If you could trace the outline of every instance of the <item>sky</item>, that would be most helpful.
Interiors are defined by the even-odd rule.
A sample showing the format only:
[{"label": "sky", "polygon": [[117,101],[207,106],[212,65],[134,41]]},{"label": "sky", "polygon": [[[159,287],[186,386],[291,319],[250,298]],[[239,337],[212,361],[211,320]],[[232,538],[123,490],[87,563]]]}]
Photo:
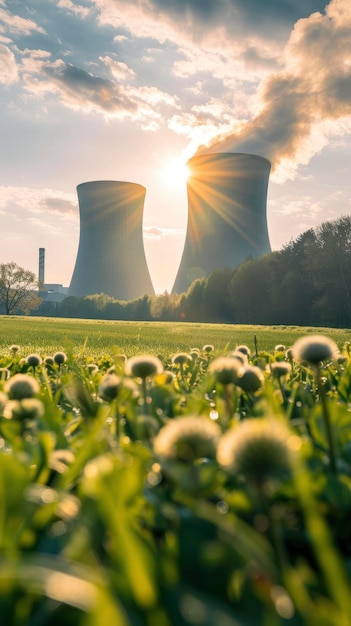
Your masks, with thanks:
[{"label": "sky", "polygon": [[145,252],[156,293],[172,289],[184,245],[187,217],[185,162],[194,155],[209,152],[247,152],[268,158],[272,164],[267,201],[267,221],[272,250],[278,250],[307,229],[351,213],[351,0],[341,0],[189,0],[0,0],[0,263],[13,262],[38,274],[38,248],[45,248],[45,282],[70,285],[79,243],[79,211],[76,186],[84,181],[109,180],[133,182],[146,186],[143,226]]}]

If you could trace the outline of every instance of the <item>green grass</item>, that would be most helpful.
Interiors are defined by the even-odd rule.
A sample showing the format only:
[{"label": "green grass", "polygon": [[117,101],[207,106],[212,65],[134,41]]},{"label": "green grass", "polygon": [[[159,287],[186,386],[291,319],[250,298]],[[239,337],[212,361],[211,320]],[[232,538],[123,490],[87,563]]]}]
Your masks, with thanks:
[{"label": "green grass", "polygon": [[[105,626],[111,624],[118,626],[286,626],[351,626],[350,574],[351,500],[351,345],[337,358],[332,344],[328,359],[311,368],[297,359],[283,365],[284,355],[273,350],[278,342],[290,347],[299,336],[318,333],[331,336],[341,347],[348,339],[348,331],[316,328],[117,322],[0,317],[0,623],[9,626]],[[158,351],[164,358],[165,374],[141,380],[112,355],[116,349],[131,355]],[[242,367],[235,359],[216,358],[217,354],[246,342],[253,352],[255,334],[261,355],[252,354]],[[31,352],[51,354],[63,349],[69,357],[61,364],[42,363],[35,368],[22,359]],[[194,354],[182,368],[167,355],[211,342],[218,352]],[[9,350],[13,342],[22,347],[18,355]],[[116,376],[106,372],[114,364]]]},{"label": "green grass", "polygon": [[115,351],[124,353],[128,356],[145,353],[169,355],[178,351],[188,351],[193,347],[201,348],[206,344],[213,344],[217,352],[234,349],[236,345],[244,343],[254,350],[254,336],[256,335],[259,350],[272,350],[279,342],[289,347],[302,335],[309,333],[320,333],[331,336],[341,349],[350,336],[350,329],[339,329],[287,326],[241,325],[160,322],[133,322],[94,320],[8,316],[0,316],[0,350],[7,352],[10,345],[17,344],[21,347],[21,352],[39,352],[45,356],[61,349],[76,354],[88,354],[95,358]]}]

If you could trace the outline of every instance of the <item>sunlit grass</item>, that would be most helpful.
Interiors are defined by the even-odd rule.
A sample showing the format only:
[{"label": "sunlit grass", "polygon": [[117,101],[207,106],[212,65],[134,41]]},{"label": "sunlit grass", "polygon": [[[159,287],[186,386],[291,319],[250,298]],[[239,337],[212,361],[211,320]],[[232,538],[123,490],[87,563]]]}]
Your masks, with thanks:
[{"label": "sunlit grass", "polygon": [[297,338],[308,333],[321,332],[333,338],[340,347],[349,339],[350,331],[346,329],[315,328],[311,327],[215,324],[156,322],[135,322],[26,317],[12,317],[0,316],[0,349],[7,350],[11,344],[19,344],[25,353],[39,352],[44,355],[53,353],[59,350],[69,351],[78,354],[89,354],[95,359],[107,352],[116,351],[125,353],[130,356],[142,353],[161,354],[169,355],[181,351],[187,351],[192,347],[202,348],[204,344],[213,344],[217,352],[234,349],[238,344],[246,344],[254,352],[256,338],[258,350],[272,350],[279,342],[288,347],[293,344]]}]

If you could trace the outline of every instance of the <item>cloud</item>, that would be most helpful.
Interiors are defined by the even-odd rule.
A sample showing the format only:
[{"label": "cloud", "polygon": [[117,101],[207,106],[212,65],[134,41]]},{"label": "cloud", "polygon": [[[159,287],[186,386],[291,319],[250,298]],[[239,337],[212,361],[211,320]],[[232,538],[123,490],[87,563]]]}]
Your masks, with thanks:
[{"label": "cloud", "polygon": [[72,219],[78,221],[78,212],[77,203],[75,195],[49,189],[34,189],[26,187],[22,187],[0,186],[0,211],[2,215],[11,211],[11,215],[15,217],[19,215],[32,214],[39,214],[54,215]]},{"label": "cloud", "polygon": [[43,69],[48,79],[48,84],[42,84],[44,90],[50,90],[50,84],[61,97],[63,103],[74,108],[86,109],[86,111],[93,110],[107,113],[120,112],[124,114],[133,113],[137,112],[137,103],[127,95],[125,89],[112,81],[97,76],[73,65],[64,63],[60,60],[51,64],[47,64]]},{"label": "cloud", "polygon": [[232,151],[251,152],[265,156],[272,161],[273,168],[276,172],[276,179],[285,179],[295,175],[298,164],[307,162],[326,145],[329,136],[341,128],[344,133],[346,127],[351,132],[351,6],[349,0],[332,0],[326,8],[326,14],[314,13],[308,18],[299,20],[295,25],[284,52],[284,69],[268,77],[260,88],[261,108],[257,115],[248,121],[239,125],[236,119],[232,129],[200,148],[198,152],[219,152]]},{"label": "cloud", "polygon": [[[118,29],[126,29],[132,38],[137,38],[139,45],[152,39],[160,44],[164,58],[172,45],[178,53],[171,70],[173,76],[182,78],[191,77],[202,71],[226,81],[237,82],[240,76],[247,80],[258,75],[264,75],[277,64],[281,50],[281,45],[300,13],[293,11],[289,11],[278,19],[279,12],[273,10],[269,2],[264,4],[264,20],[255,17],[255,28],[252,23],[252,16],[245,9],[241,0],[210,0],[198,2],[191,0],[170,3],[147,0],[141,0],[133,3],[123,0],[94,0],[98,13],[98,23],[102,26],[112,26]],[[306,5],[324,6],[321,0],[309,0]],[[146,54],[146,60],[150,62],[150,55]],[[264,22],[267,28],[260,28]],[[262,16],[262,7],[259,11]]]},{"label": "cloud", "polygon": [[292,199],[287,201],[280,204],[279,208],[276,208],[275,213],[285,216],[294,216],[299,217],[303,216],[304,218],[308,215],[311,217],[323,212],[323,208],[319,202],[315,202],[311,196],[305,196],[298,199]]},{"label": "cloud", "polygon": [[130,80],[135,78],[135,72],[130,68],[123,62],[117,61],[113,59],[109,56],[99,57],[99,60],[103,62],[109,69],[112,75],[115,80],[120,81]]},{"label": "cloud", "polygon": [[59,0],[57,7],[60,8],[64,9],[80,18],[84,19],[89,15],[90,11],[89,7],[85,7],[76,3],[73,3],[72,0]]},{"label": "cloud", "polygon": [[13,53],[7,46],[0,44],[0,83],[7,85],[17,82],[18,78],[18,71],[15,57]]},{"label": "cloud", "polygon": [[95,6],[99,9],[101,23],[109,23],[126,28],[137,37],[152,37],[160,40],[182,41],[186,39],[200,44],[205,43],[226,42],[236,44],[235,39],[258,33],[265,39],[280,37],[284,37],[299,17],[308,16],[312,11],[323,10],[325,5],[324,0],[288,0],[284,2],[280,0],[244,0],[177,0],[177,2],[166,2],[162,0],[136,0],[132,3],[128,0],[94,0]]},{"label": "cloud", "polygon": [[9,11],[0,8],[0,32],[9,32],[17,35],[21,34],[26,36],[30,35],[34,31],[45,35],[45,30],[34,21],[30,19],[20,17],[19,15],[12,15]]},{"label": "cloud", "polygon": [[143,232],[145,240],[160,240],[164,238],[184,236],[185,231],[183,229],[175,228],[162,228],[150,226],[143,229]]},{"label": "cloud", "polygon": [[154,87],[127,85],[120,82],[134,77],[133,71],[124,63],[115,61],[109,56],[99,58],[112,75],[112,79],[99,76],[60,59],[52,61],[48,52],[41,50],[26,50],[22,63],[21,72],[26,91],[37,97],[54,96],[53,102],[57,103],[57,95],[62,105],[76,111],[82,111],[87,114],[92,113],[103,115],[107,119],[117,119],[122,120],[127,117],[139,122],[146,128],[156,129],[163,121],[163,116],[170,108],[173,112],[179,108],[176,98]]},{"label": "cloud", "polygon": [[63,194],[59,192],[55,193],[48,191],[44,190],[44,194],[43,197],[38,204],[38,207],[44,212],[59,214],[62,216],[76,216],[77,212],[77,202],[73,201],[73,197]]}]

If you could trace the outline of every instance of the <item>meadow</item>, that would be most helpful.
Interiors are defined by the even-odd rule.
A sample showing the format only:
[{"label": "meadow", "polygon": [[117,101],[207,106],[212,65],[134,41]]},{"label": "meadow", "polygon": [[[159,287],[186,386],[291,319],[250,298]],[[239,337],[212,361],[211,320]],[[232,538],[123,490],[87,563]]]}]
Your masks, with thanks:
[{"label": "meadow", "polygon": [[[218,352],[234,349],[237,344],[244,343],[254,350],[254,338],[256,334],[258,350],[273,350],[275,345],[282,343],[290,347],[300,335],[317,332],[314,327],[242,325],[193,323],[153,322],[95,321],[90,320],[15,316],[0,316],[0,350],[5,351],[12,343],[24,347],[27,353],[36,352],[50,354],[59,350],[82,355],[87,354],[94,358],[115,352],[122,352],[130,356],[141,353],[170,355],[181,350],[187,351],[192,347],[200,348],[206,344],[212,344]],[[347,329],[318,328],[318,331],[334,339],[340,348],[350,338],[351,332]]]},{"label": "meadow", "polygon": [[351,626],[351,347],[348,330],[304,328],[195,324],[142,323],[4,317],[0,319],[0,624],[6,626],[326,626]]}]

